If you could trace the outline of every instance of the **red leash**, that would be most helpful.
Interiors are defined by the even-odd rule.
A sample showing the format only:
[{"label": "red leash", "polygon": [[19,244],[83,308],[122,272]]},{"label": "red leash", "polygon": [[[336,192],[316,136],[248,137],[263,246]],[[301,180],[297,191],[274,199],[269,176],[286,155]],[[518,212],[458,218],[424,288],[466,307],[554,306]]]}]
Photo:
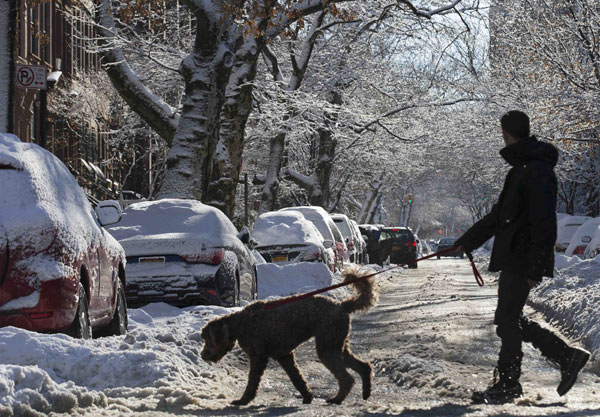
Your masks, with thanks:
[{"label": "red leash", "polygon": [[[458,248],[453,247],[416,259],[407,262],[387,269],[383,269],[380,271],[364,276],[358,277],[355,279],[312,291],[310,292],[268,303],[264,307],[266,310],[297,301],[325,292],[338,288],[349,285],[358,281],[375,276],[379,274],[393,270],[409,264],[415,263],[434,257],[446,254],[454,251]],[[467,253],[471,263],[476,280],[479,286],[483,286],[484,282],[474,262],[471,254]]]}]

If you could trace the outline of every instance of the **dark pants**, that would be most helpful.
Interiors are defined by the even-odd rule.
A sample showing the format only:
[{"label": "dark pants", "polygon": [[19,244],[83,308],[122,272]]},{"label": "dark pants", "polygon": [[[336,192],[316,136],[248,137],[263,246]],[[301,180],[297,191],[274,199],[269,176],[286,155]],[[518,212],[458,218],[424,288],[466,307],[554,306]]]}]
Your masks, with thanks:
[{"label": "dark pants", "polygon": [[531,343],[546,357],[559,364],[569,346],[558,336],[549,330],[542,327],[535,322],[524,317],[523,311],[530,289],[526,278],[518,272],[502,271],[500,275],[498,294],[498,302],[494,322],[497,326],[496,332],[501,339],[501,348],[499,358],[499,366],[508,363],[520,362],[522,356],[521,347],[523,341]]}]

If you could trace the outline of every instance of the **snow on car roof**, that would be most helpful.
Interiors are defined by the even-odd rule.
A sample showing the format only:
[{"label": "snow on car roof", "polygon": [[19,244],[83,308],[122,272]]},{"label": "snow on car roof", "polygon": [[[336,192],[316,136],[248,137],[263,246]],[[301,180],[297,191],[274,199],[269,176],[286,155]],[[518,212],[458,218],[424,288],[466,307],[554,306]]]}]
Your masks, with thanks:
[{"label": "snow on car roof", "polygon": [[[192,199],[160,199],[162,200],[140,202],[129,205],[123,212],[122,220],[115,225],[108,228],[110,232],[124,247],[128,256],[140,253],[148,254],[183,253],[195,253],[203,243],[206,247],[237,246],[243,245],[237,237],[238,231],[225,214],[216,208]],[[173,251],[173,245],[177,245],[177,251]],[[151,248],[151,252],[144,251]]]},{"label": "snow on car roof", "polygon": [[311,221],[317,228],[323,237],[324,239],[333,241],[334,243],[335,239],[333,233],[331,229],[327,223],[327,216],[330,216],[323,208],[315,206],[299,206],[295,207],[289,207],[278,210],[281,211],[297,211],[303,214],[305,218]]},{"label": "snow on car roof", "polygon": [[[75,179],[64,164],[55,156],[36,144],[21,142],[19,138],[13,135],[0,133],[0,181],[2,188],[0,195],[0,228],[13,243],[32,249],[43,250],[51,244],[54,236],[70,249],[68,255],[74,258],[62,260],[66,265],[88,250],[90,246],[98,246],[102,237],[106,238],[105,244],[113,255],[124,255],[121,246],[107,233],[100,228],[92,207]],[[47,264],[48,260],[41,255],[28,258],[27,265],[20,263],[20,267],[31,269],[31,273],[37,273],[38,266]],[[44,279],[52,279],[61,277],[51,274]],[[60,275],[61,268],[54,268],[55,273]]]},{"label": "snow on car roof", "polygon": [[269,212],[261,214],[254,223],[252,236],[258,242],[259,246],[268,246],[286,244],[295,244],[312,243],[321,246],[323,238],[313,223],[307,220],[300,212],[288,211],[284,212]]},{"label": "snow on car roof", "polygon": [[591,218],[587,216],[579,216],[565,215],[557,221],[557,238],[556,242],[561,242],[570,241],[579,226],[583,224]]}]

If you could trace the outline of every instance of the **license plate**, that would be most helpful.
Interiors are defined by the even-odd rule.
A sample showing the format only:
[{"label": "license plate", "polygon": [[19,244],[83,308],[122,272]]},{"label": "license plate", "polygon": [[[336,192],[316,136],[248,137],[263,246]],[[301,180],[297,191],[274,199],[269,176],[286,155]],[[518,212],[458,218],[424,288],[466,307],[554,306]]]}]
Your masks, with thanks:
[{"label": "license plate", "polygon": [[165,261],[165,257],[163,256],[159,257],[140,257],[139,259],[139,263],[164,263]]},{"label": "license plate", "polygon": [[287,255],[275,255],[277,256],[273,256],[272,259],[273,262],[281,262],[288,261],[288,259]]},{"label": "license plate", "polygon": [[392,246],[392,250],[399,250],[402,248],[399,246]]}]

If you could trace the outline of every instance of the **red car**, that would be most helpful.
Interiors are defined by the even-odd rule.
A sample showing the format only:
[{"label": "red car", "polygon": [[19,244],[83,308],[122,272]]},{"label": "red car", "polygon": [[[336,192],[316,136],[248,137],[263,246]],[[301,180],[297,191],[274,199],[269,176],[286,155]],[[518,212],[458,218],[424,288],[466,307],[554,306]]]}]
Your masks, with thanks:
[{"label": "red car", "polygon": [[0,326],[14,326],[35,331],[64,332],[79,338],[89,338],[93,335],[125,334],[127,327],[127,309],[125,297],[125,254],[121,246],[102,226],[120,221],[120,205],[115,201],[101,202],[95,212],[75,179],[61,161],[49,152],[34,144],[21,142],[15,135],[0,134]]}]

